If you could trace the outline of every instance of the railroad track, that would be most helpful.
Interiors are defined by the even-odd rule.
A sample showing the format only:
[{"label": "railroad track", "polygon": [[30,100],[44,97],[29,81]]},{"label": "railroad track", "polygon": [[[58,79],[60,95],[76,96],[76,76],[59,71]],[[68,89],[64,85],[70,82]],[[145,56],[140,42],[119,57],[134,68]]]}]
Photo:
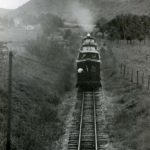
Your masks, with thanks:
[{"label": "railroad track", "polygon": [[108,138],[108,134],[107,129],[105,123],[105,116],[103,112],[102,104],[100,99],[104,98],[103,97],[103,95],[102,90],[98,91],[80,92],[79,92],[77,96],[78,101],[76,105],[74,115],[73,113],[73,118],[72,125],[70,129],[70,132],[68,146],[68,150],[103,150],[107,149]]}]

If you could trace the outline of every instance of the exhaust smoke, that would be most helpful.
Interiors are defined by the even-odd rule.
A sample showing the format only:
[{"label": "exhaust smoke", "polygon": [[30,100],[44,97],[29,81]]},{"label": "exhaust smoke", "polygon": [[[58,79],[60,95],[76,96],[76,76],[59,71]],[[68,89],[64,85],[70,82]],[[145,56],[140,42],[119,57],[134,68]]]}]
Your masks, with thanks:
[{"label": "exhaust smoke", "polygon": [[70,4],[70,11],[72,15],[74,20],[78,23],[78,25],[82,27],[85,32],[92,32],[94,28],[94,16],[92,12],[82,4],[78,2],[74,2]]}]

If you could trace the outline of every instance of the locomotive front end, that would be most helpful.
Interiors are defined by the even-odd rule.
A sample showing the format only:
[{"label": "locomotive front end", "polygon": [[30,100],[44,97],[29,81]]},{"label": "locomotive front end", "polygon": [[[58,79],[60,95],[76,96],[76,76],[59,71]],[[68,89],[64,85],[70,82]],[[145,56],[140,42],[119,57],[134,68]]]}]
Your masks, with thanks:
[{"label": "locomotive front end", "polygon": [[76,61],[77,71],[77,82],[76,86],[79,88],[86,89],[90,89],[97,88],[101,86],[101,81],[100,83],[101,78],[100,75],[101,59],[100,55],[98,51],[98,47],[95,39],[89,34],[82,40],[82,45],[79,51],[78,56]]},{"label": "locomotive front end", "polygon": [[99,52],[83,52],[83,51],[79,53],[79,56],[77,62],[77,87],[82,88],[96,88],[101,86],[100,79],[100,57],[98,53]]}]

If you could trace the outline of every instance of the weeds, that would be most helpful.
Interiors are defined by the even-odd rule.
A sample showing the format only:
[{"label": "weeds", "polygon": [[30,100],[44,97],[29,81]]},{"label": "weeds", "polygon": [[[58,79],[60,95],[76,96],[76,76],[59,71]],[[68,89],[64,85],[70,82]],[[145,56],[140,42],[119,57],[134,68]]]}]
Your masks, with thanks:
[{"label": "weeds", "polygon": [[[150,134],[148,130],[150,121],[149,118],[150,111],[149,110],[150,106],[149,97],[149,92],[136,85],[131,83],[120,77],[118,68],[116,64],[117,63],[111,63],[114,59],[116,62],[116,57],[115,59],[113,55],[108,55],[106,56],[108,57],[104,56],[103,61],[103,68],[107,67],[107,70],[104,69],[103,73],[104,75],[104,86],[105,90],[109,93],[111,93],[112,99],[112,103],[114,107],[113,121],[114,125],[110,129],[110,135],[113,137],[114,141],[121,143],[121,145],[127,149],[146,150],[150,148],[150,144],[148,143],[149,137]],[[114,55],[115,53],[117,57],[118,59],[118,56],[115,51]],[[112,72],[116,72],[113,75]],[[125,55],[129,55],[129,52],[128,54]]]},{"label": "weeds", "polygon": [[[64,110],[59,110],[60,106],[62,103],[62,97],[66,92],[71,90],[73,86],[74,82],[73,80],[74,76],[74,56],[75,52],[69,51],[74,49],[64,43],[59,44],[59,41],[50,41],[45,38],[40,38],[36,41],[30,42],[26,47],[28,56],[32,59],[37,61],[37,62],[25,60],[21,63],[18,56],[15,61],[15,66],[22,65],[19,67],[15,67],[14,73],[13,102],[13,122],[12,127],[13,133],[12,138],[13,146],[13,150],[40,150],[51,149],[54,142],[56,142],[59,138],[64,132],[64,124],[65,118],[63,120],[60,112]],[[66,113],[62,115],[67,115],[68,111]],[[67,106],[62,108],[64,109],[69,106]]]}]

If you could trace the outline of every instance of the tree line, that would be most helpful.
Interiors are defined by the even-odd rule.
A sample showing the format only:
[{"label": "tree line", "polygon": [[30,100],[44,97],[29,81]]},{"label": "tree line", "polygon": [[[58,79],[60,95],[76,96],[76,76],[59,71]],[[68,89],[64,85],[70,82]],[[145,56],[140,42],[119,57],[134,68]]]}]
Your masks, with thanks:
[{"label": "tree line", "polygon": [[108,36],[106,37],[111,40],[127,40],[127,42],[132,43],[134,40],[143,41],[148,37],[150,36],[150,17],[145,15],[140,16],[131,14],[124,14],[120,15],[119,15],[112,19],[113,20],[108,21],[104,18],[102,18],[97,22],[97,26],[104,37],[104,34]]}]

